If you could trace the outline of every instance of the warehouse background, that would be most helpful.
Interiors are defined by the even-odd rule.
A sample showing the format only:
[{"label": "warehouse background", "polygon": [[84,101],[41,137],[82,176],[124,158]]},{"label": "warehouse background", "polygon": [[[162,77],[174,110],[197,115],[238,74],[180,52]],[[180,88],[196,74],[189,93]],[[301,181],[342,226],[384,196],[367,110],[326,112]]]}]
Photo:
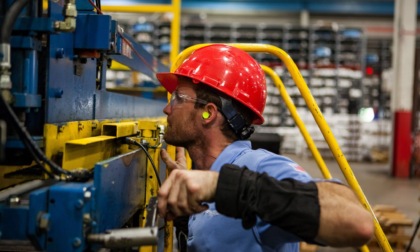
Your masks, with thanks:
[{"label": "warehouse background", "polygon": [[[389,160],[389,147],[391,143],[391,125],[390,94],[392,87],[392,77],[390,73],[392,61],[392,43],[394,20],[394,1],[334,1],[330,0],[316,1],[199,1],[187,0],[181,2],[180,50],[198,43],[236,42],[272,44],[285,50],[296,62],[313,94],[331,126],[348,159],[357,161],[366,160],[385,162]],[[113,13],[112,15],[150,52],[169,64],[170,40],[170,22],[173,16],[169,13]],[[281,152],[306,155],[306,145],[286,108],[280,100],[277,89],[270,82],[268,87],[269,95],[265,112],[266,123],[257,131],[279,133],[282,137]],[[323,154],[332,157],[298,90],[279,60],[269,55],[259,54],[255,56],[259,61],[272,67],[279,73],[304,120]],[[133,85],[131,75],[119,73],[110,77],[109,86]],[[128,5],[139,4],[139,1],[103,1],[103,5]],[[164,1],[158,1],[153,4],[168,3]]]}]

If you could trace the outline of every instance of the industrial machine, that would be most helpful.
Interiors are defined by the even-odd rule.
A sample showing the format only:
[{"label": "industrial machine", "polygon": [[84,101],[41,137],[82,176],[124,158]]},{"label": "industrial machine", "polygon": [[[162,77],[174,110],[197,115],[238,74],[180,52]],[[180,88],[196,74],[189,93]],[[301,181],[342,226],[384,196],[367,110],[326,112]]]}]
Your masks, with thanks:
[{"label": "industrial machine", "polygon": [[155,197],[160,180],[158,166],[158,154],[166,124],[161,118],[165,102],[107,90],[105,83],[107,71],[113,62],[118,62],[149,77],[154,83],[154,72],[169,70],[127,35],[111,16],[102,14],[99,0],[54,0],[48,1],[6,0],[0,2],[0,92],[0,251],[138,251],[142,245],[156,245],[165,231],[157,218]]}]

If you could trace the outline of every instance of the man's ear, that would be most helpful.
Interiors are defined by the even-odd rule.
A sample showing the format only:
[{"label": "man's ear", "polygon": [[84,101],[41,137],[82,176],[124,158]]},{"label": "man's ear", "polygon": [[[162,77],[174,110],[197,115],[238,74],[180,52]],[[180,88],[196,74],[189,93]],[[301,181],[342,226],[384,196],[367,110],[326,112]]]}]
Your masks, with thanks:
[{"label": "man's ear", "polygon": [[217,113],[217,108],[215,104],[211,103],[205,105],[204,110],[202,113],[202,119],[206,120],[207,119],[208,119]]}]

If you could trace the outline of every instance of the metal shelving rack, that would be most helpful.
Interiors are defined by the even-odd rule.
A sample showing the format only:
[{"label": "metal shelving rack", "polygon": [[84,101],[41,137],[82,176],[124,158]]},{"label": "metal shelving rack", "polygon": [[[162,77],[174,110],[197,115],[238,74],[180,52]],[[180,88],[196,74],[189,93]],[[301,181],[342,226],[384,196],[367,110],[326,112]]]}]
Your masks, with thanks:
[{"label": "metal shelving rack", "polygon": [[[181,23],[180,36],[180,49],[182,50],[190,46],[201,43],[262,43],[274,45],[286,51],[296,63],[301,70],[303,76],[310,87],[323,113],[356,114],[362,103],[361,90],[363,48],[361,30],[353,28],[321,27],[306,27],[286,25],[256,24],[210,23],[198,20]],[[276,89],[271,90],[269,86],[266,112],[265,113],[266,123],[262,126],[271,128],[282,127],[295,127],[294,122],[282,102],[278,100],[279,95]],[[251,54],[260,62],[276,69],[286,86],[291,89],[291,97],[299,109],[305,107],[305,103],[288,73],[283,73],[281,61],[270,55],[262,53]],[[156,21],[152,24],[155,28],[154,35],[154,55],[161,59],[168,56],[170,25],[166,22]],[[269,78],[267,85],[271,85]]]},{"label": "metal shelving rack", "polygon": [[[226,23],[193,23],[183,23],[181,30],[181,49],[200,43],[230,43],[234,42],[245,43],[262,43],[271,44],[281,48],[289,54],[299,67],[308,84],[316,93],[316,98],[320,105],[321,109],[335,113],[356,113],[361,101],[352,97],[348,90],[352,89],[352,94],[361,92],[354,92],[361,89],[361,68],[363,56],[361,31],[353,28],[349,29],[345,28],[339,29],[332,27],[307,27],[283,25],[268,25],[264,24],[246,25]],[[264,127],[294,127],[294,123],[284,106],[277,101],[278,93],[268,87],[268,97],[265,115],[267,119]],[[261,63],[276,68],[286,85],[293,89],[294,85],[288,73],[282,74],[282,63],[273,56],[262,53],[251,54]],[[305,107],[304,102],[299,93],[292,91],[292,98],[298,107]],[[335,105],[341,103],[341,107]]]},{"label": "metal shelving rack", "polygon": [[364,81],[364,87],[366,95],[364,97],[364,106],[377,109],[379,118],[387,119],[391,119],[390,104],[390,91],[384,89],[382,75],[384,71],[390,68],[392,64],[391,39],[369,39],[366,44],[366,56],[367,54],[366,65],[366,77]]}]

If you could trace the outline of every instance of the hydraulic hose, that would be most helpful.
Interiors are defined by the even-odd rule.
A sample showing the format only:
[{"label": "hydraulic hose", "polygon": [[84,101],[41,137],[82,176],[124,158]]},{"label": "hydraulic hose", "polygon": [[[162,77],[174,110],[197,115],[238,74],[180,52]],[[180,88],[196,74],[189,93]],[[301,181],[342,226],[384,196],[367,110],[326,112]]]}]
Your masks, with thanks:
[{"label": "hydraulic hose", "polygon": [[[37,145],[33,140],[29,133],[24,126],[19,120],[15,114],[10,106],[5,101],[0,94],[0,107],[4,107],[4,110],[8,113],[6,114],[9,118],[9,120],[12,124],[16,132],[22,140],[25,145],[33,156],[36,162],[41,166],[45,168],[41,161],[45,163],[50,167],[53,174],[59,176],[59,179],[62,179],[72,181],[85,181],[91,178],[92,174],[87,169],[82,169],[71,171],[65,170],[61,167],[48,158]],[[60,176],[64,174],[64,178]]]},{"label": "hydraulic hose", "polygon": [[62,169],[62,168],[55,164],[47,158],[37,146],[35,142],[32,139],[30,135],[14,113],[11,107],[4,100],[0,95],[0,107],[3,107],[7,113],[9,120],[12,124],[17,133],[31,153],[33,153],[36,161],[43,161],[47,163],[55,174],[59,174],[70,175],[70,172]]},{"label": "hydraulic hose", "polygon": [[30,2],[27,0],[16,0],[10,7],[6,12],[4,18],[3,23],[0,29],[0,53],[2,56],[0,63],[0,89],[11,89],[10,78],[10,71],[11,66],[10,51],[10,41],[12,29],[15,22],[19,14],[27,3]]},{"label": "hydraulic hose", "polygon": [[16,0],[10,7],[7,11],[5,16],[4,19],[0,34],[0,44],[5,43],[10,43],[10,39],[13,26],[19,14],[27,3],[30,1],[28,0]]}]

